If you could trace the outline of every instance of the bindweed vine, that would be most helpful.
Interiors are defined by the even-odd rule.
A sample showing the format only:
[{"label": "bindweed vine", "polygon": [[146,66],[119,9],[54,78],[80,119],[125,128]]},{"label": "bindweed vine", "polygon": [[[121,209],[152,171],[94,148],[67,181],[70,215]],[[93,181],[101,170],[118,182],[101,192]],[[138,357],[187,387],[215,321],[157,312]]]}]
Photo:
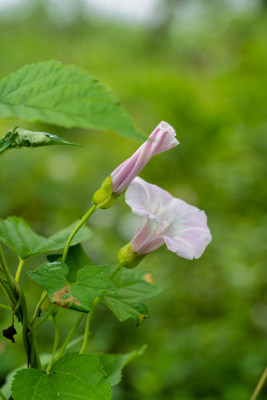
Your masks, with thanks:
[{"label": "bindweed vine", "polygon": [[[0,284],[9,305],[1,304],[1,308],[10,312],[10,326],[3,331],[5,338],[15,342],[16,331],[14,322],[21,324],[26,365],[12,372],[0,392],[0,398],[19,400],[31,399],[50,400],[61,398],[76,399],[107,400],[112,398],[112,387],[120,382],[122,368],[130,361],[143,353],[144,347],[127,354],[86,354],[93,316],[99,304],[106,306],[122,322],[132,317],[138,325],[149,316],[144,301],[158,295],[160,290],[138,265],[145,256],[165,244],[169,250],[186,259],[200,258],[211,239],[205,213],[170,194],[154,184],[148,183],[137,176],[153,156],[172,149],[179,144],[175,131],[168,123],[162,121],[134,154],[111,172],[92,197],[92,203],[79,221],[47,238],[36,234],[27,222],[19,217],[0,218],[0,242],[17,254],[19,261],[14,277],[0,245]],[[62,65],[54,61],[26,66],[0,81],[0,117],[14,116],[31,121],[36,119],[64,127],[76,126],[98,129],[110,129],[127,136],[143,137],[136,129],[126,113],[108,91],[90,75],[75,67]],[[140,226],[131,241],[117,251],[118,265],[95,265],[84,250],[81,243],[90,239],[92,233],[88,226],[92,214],[111,207],[118,197],[125,195],[126,202],[135,214],[142,218]],[[71,144],[56,136],[41,132],[33,132],[17,127],[8,132],[0,141],[0,154],[18,148]],[[35,306],[33,315],[29,315],[26,294],[20,283],[26,261],[42,254],[47,255],[47,260],[28,273],[27,277],[40,286],[40,298]],[[44,355],[38,345],[38,329],[47,319],[51,320],[54,331],[54,341],[50,355]],[[64,341],[60,343],[58,314],[62,307],[79,313]],[[84,335],[75,339],[78,327],[87,315]],[[81,343],[79,352],[68,351],[76,339]],[[74,85],[68,87],[70,80]]]}]

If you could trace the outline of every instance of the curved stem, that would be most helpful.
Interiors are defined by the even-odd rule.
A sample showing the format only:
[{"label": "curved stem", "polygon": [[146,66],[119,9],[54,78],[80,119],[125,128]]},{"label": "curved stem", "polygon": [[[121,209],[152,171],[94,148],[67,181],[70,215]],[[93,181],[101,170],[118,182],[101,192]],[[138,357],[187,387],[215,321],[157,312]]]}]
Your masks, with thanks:
[{"label": "curved stem", "polygon": [[255,400],[260,392],[267,378],[267,367],[266,367],[260,379],[250,400]]},{"label": "curved stem", "polygon": [[63,263],[66,259],[67,254],[73,238],[78,231],[91,215],[95,212],[96,208],[96,205],[93,205],[87,212],[73,229],[69,237],[64,250],[62,257],[62,259]]},{"label": "curved stem", "polygon": [[54,343],[53,347],[50,361],[46,371],[47,373],[48,375],[53,365],[56,352],[58,347],[59,341],[59,329],[57,320],[56,316],[53,316],[52,319],[53,324],[55,332]]},{"label": "curved stem", "polygon": [[25,262],[25,260],[24,260],[19,257],[19,261],[20,259],[19,263],[15,277],[16,282],[19,282],[20,275],[24,264]]},{"label": "curved stem", "polygon": [[84,313],[81,313],[81,314],[77,320],[75,324],[74,324],[65,340],[60,349],[55,359],[56,362],[64,353],[67,346],[73,335],[77,329],[80,323],[84,317]]},{"label": "curved stem", "polygon": [[111,273],[110,279],[113,279],[117,274],[123,267],[123,265],[119,263],[116,267],[112,274]]},{"label": "curved stem", "polygon": [[91,305],[90,311],[87,318],[85,330],[84,338],[82,346],[80,352],[80,354],[84,353],[87,343],[89,334],[90,332],[90,327],[93,314],[95,310],[97,304],[99,300],[97,296],[93,301]]},{"label": "curved stem", "polygon": [[34,330],[38,328],[52,313],[55,310],[56,306],[54,305],[52,305],[45,315],[36,323],[33,324],[32,327]]},{"label": "curved stem", "polygon": [[30,321],[30,325],[33,326],[34,323],[37,318],[38,318],[40,310],[42,305],[46,299],[48,295],[49,294],[45,291],[43,291],[40,299],[37,305],[31,322]]},{"label": "curved stem", "polygon": [[3,400],[7,400],[7,398],[6,398],[0,388],[0,398]]}]

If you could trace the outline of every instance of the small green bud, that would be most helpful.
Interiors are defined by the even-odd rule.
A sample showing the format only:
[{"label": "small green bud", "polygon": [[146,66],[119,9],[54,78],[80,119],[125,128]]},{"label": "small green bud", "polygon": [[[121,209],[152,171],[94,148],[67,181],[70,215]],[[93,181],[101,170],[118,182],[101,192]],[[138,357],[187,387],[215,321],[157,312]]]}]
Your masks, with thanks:
[{"label": "small green bud", "polygon": [[113,193],[112,188],[112,183],[111,176],[108,176],[103,182],[100,188],[94,194],[92,200],[94,204],[95,204],[97,209],[100,208],[107,209],[105,208],[110,208],[116,199],[117,196]]},{"label": "small green bud", "polygon": [[142,259],[145,256],[143,255],[139,255],[138,253],[131,250],[131,242],[130,242],[127,244],[119,250],[118,254],[117,258],[118,257],[119,264],[124,267],[131,269],[136,267]]}]

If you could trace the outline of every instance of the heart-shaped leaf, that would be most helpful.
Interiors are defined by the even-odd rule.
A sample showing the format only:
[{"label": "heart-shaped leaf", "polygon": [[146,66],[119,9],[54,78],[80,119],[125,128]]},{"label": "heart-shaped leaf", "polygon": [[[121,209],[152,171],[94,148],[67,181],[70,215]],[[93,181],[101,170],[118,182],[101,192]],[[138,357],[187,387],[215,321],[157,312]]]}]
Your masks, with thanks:
[{"label": "heart-shaped leaf", "polygon": [[[40,254],[46,253],[64,248],[68,238],[74,227],[77,223],[77,221],[68,227],[47,238],[46,238],[35,233],[31,228],[28,223],[21,218],[15,217],[10,217],[5,220],[0,219],[0,241],[13,250],[24,260]],[[78,231],[73,240],[72,244],[75,245],[90,238],[92,234],[89,228],[84,225],[79,231]]]},{"label": "heart-shaped leaf", "polygon": [[29,276],[47,290],[51,302],[63,308],[68,308],[84,312],[89,312],[92,300],[105,292],[116,292],[117,288],[109,279],[111,271],[111,267],[107,266],[86,266],[77,271],[77,281],[73,283],[68,282],[67,277],[69,270],[66,264],[60,259],[54,262],[46,262],[33,271],[28,273]]},{"label": "heart-shaped leaf", "polygon": [[74,353],[67,353],[54,364],[49,374],[46,374],[44,371],[35,369],[25,369],[21,370],[16,374],[12,384],[12,397],[16,400],[54,400],[58,399],[67,400],[110,400],[112,396],[109,380],[100,363],[97,355],[82,354]]}]

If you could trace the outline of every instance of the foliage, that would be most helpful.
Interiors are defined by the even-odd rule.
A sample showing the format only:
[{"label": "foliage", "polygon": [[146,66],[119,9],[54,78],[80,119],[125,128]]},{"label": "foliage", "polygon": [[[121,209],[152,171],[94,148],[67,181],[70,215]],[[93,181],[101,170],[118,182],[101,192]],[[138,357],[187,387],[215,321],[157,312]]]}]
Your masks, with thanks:
[{"label": "foliage", "polygon": [[[64,18],[58,18],[58,25],[43,12],[13,21],[1,21],[0,36],[2,62],[0,68],[2,77],[23,65],[51,58],[78,65],[89,71],[113,88],[144,132],[150,133],[156,118],[167,120],[178,129],[179,153],[161,156],[141,175],[206,210],[213,234],[213,242],[204,258],[192,264],[177,259],[159,250],[156,256],[150,256],[148,268],[158,282],[165,281],[166,295],[150,301],[150,312],[154,317],[136,329],[130,321],[118,325],[104,308],[94,322],[94,334],[90,339],[90,350],[118,352],[118,344],[127,351],[129,340],[136,349],[146,337],[150,344],[144,356],[126,371],[124,380],[114,393],[116,399],[181,400],[205,399],[242,400],[249,397],[264,368],[266,350],[266,270],[265,266],[266,198],[266,141],[265,137],[266,123],[266,13],[254,11],[239,15],[220,8],[220,12],[207,14],[209,19],[175,25],[165,34],[151,26],[137,28],[118,26],[81,18],[65,25]],[[46,237],[76,219],[87,206],[92,190],[122,159],[136,148],[136,143],[102,133],[86,135],[81,130],[69,131],[35,124],[34,129],[57,133],[71,141],[75,132],[75,142],[86,146],[86,152],[77,148],[70,154],[68,147],[47,153],[43,150],[13,152],[1,158],[1,195],[0,210],[2,218],[13,214],[21,215]],[[91,221],[97,232],[86,247],[94,263],[114,264],[114,253],[129,237],[130,228],[118,222],[118,215],[124,215],[124,222],[128,221],[127,209],[119,202],[110,213],[110,217],[103,216]],[[23,361],[23,354],[4,341],[0,344],[0,371],[2,376]],[[2,120],[0,125],[3,135],[16,123]],[[1,325],[3,329],[9,321],[8,312],[1,309]],[[60,315],[67,329],[70,325],[68,309]],[[51,342],[40,332],[43,347],[50,352]],[[105,259],[101,259],[99,249],[104,240],[106,250]],[[29,299],[38,299],[37,287],[28,293]],[[10,349],[14,357],[6,357]]]}]

